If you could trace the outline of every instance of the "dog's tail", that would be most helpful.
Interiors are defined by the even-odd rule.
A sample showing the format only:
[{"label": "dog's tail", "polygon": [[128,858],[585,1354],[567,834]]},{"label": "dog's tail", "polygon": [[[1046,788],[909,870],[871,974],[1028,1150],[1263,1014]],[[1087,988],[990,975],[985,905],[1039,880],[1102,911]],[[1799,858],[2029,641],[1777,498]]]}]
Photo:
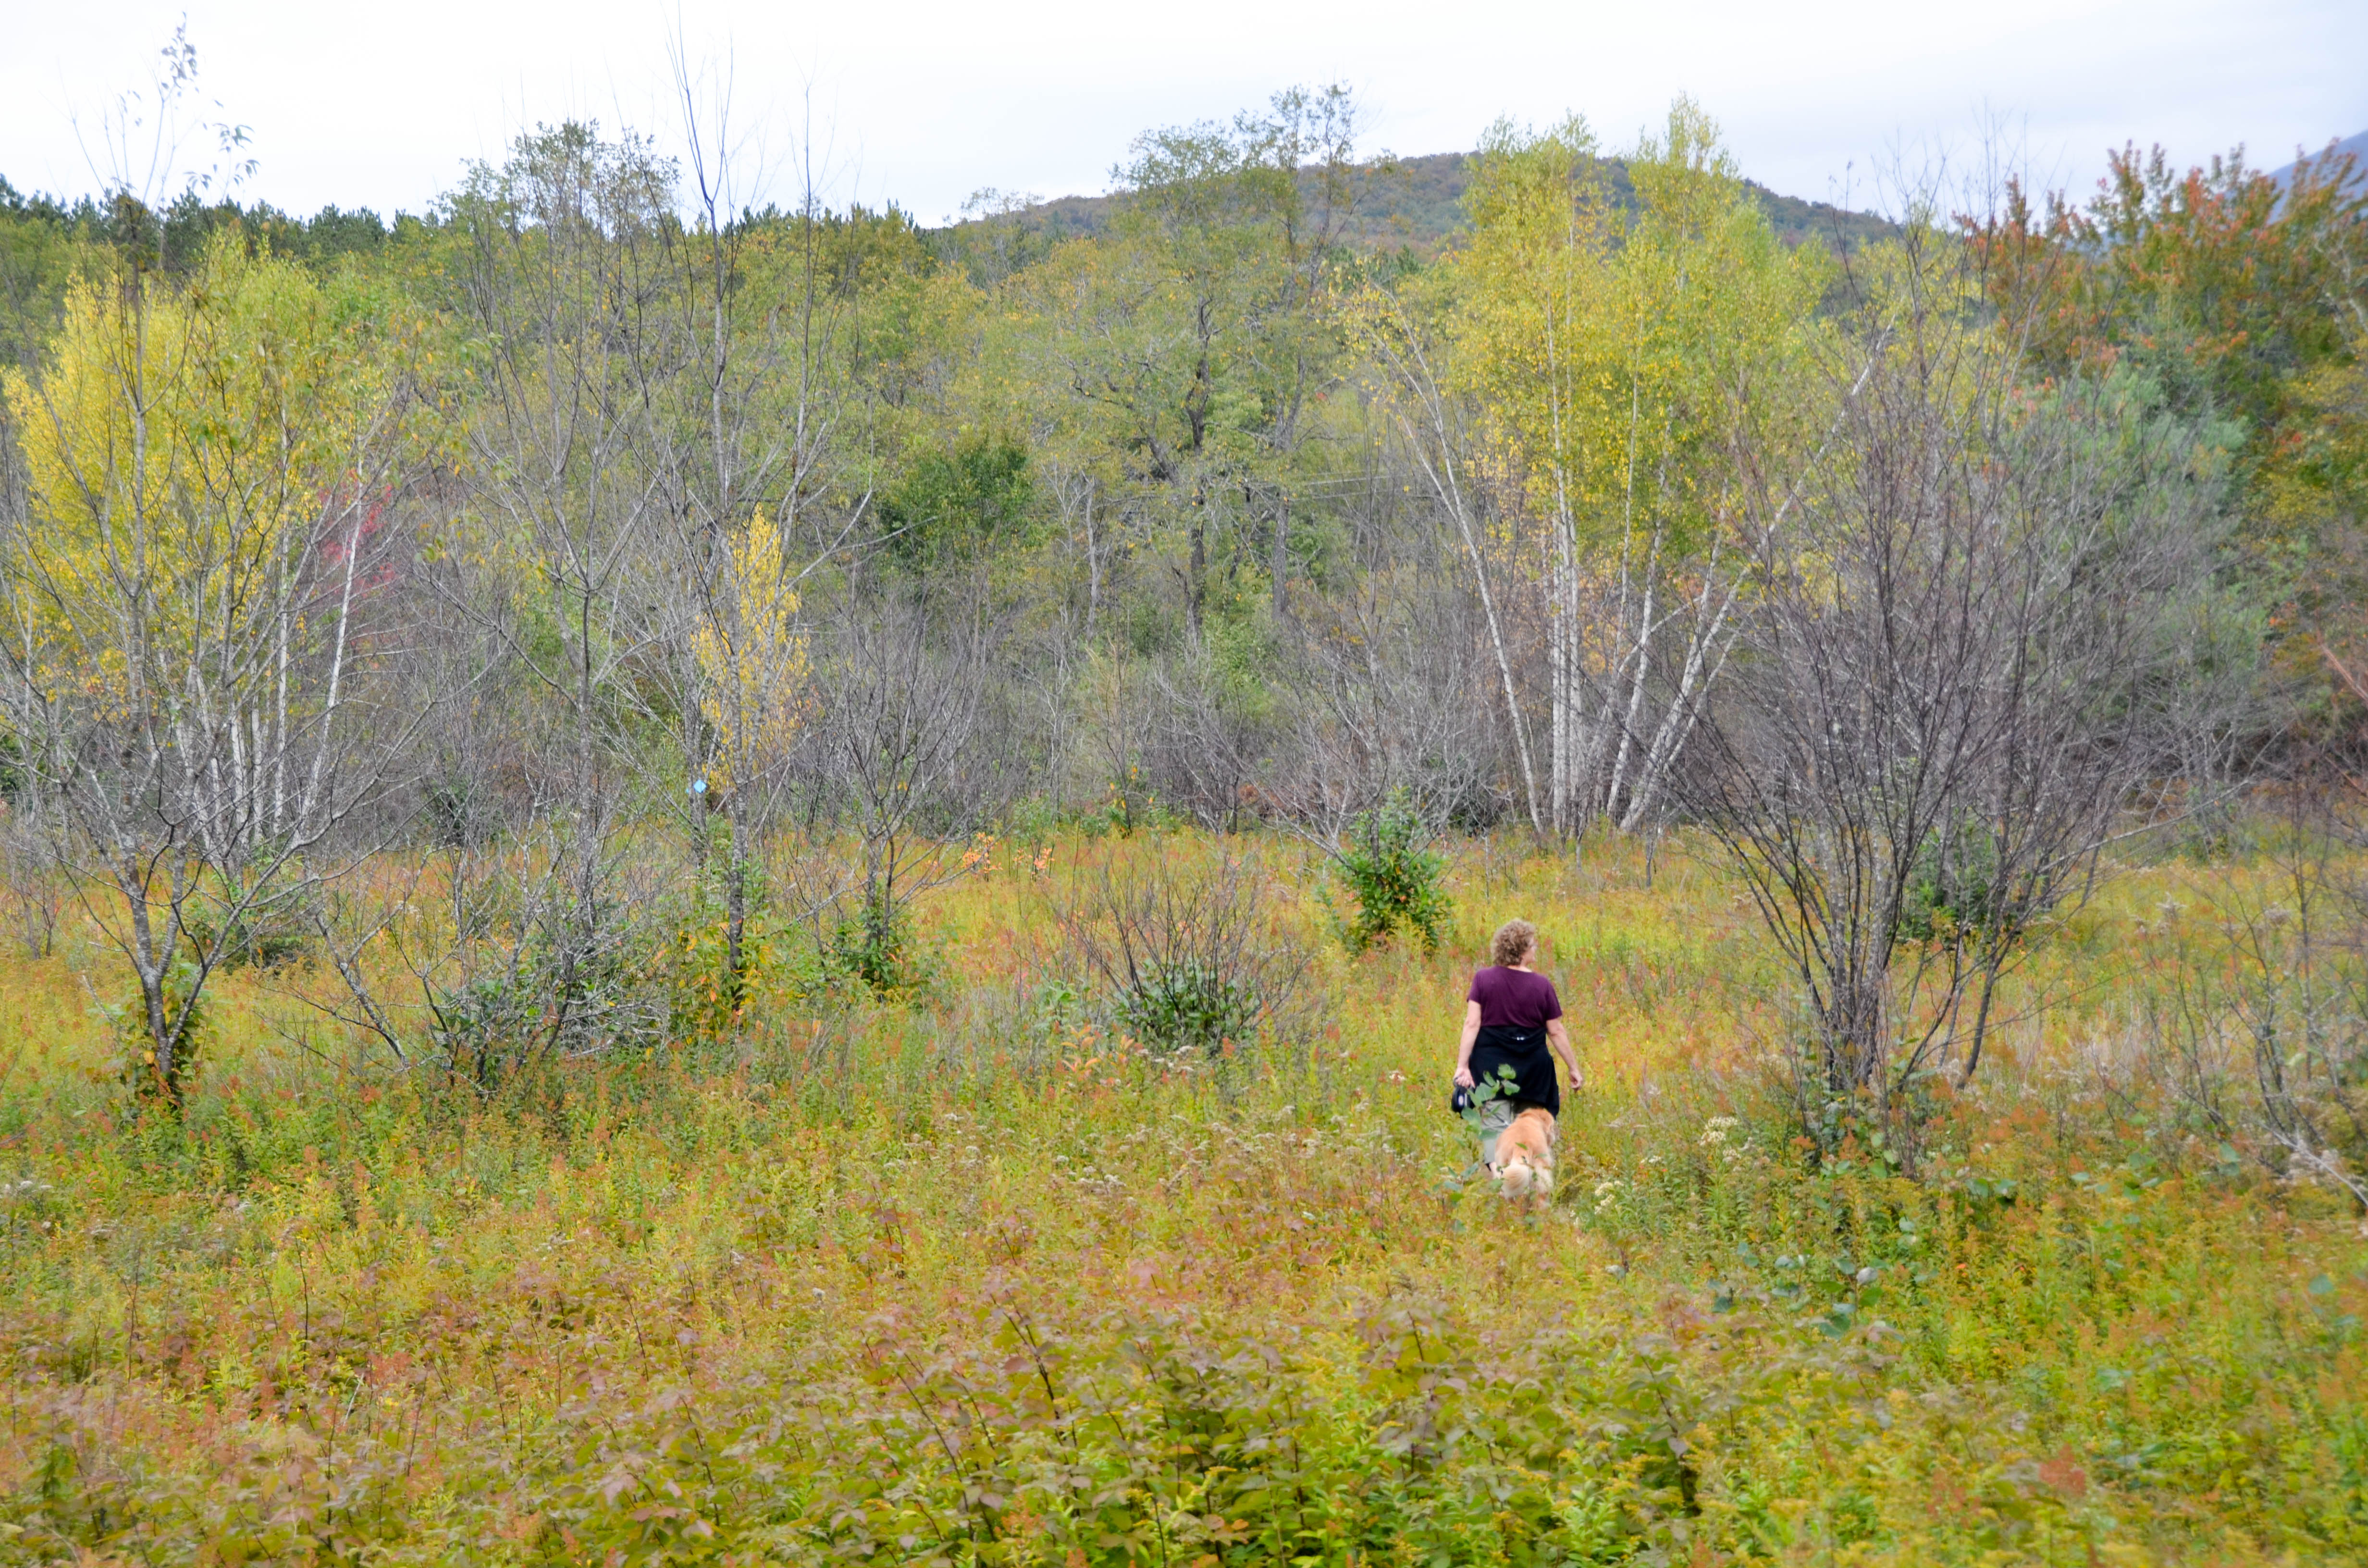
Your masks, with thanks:
[{"label": "dog's tail", "polygon": [[1531,1163],[1525,1155],[1516,1154],[1504,1165],[1500,1189],[1507,1198],[1532,1197],[1543,1198],[1550,1196],[1553,1186],[1553,1176],[1550,1169]]}]

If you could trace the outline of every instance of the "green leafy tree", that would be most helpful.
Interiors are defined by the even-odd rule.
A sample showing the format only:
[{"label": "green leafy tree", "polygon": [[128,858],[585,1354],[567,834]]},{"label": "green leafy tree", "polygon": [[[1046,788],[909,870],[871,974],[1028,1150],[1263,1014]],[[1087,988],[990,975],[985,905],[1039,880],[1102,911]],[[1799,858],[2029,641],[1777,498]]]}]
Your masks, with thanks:
[{"label": "green leafy tree", "polygon": [[1314,397],[1335,377],[1340,334],[1322,308],[1327,266],[1349,203],[1355,113],[1343,88],[1279,94],[1265,114],[1146,133],[1115,176],[1124,191],[1105,235],[1064,245],[1007,287],[1006,304],[1024,323],[1014,348],[1030,383],[1058,420],[1050,436],[1076,469],[1099,476],[1141,539],[1173,566],[1190,631],[1197,641],[1216,600],[1261,581],[1280,607],[1291,571],[1290,509]]},{"label": "green leafy tree", "polygon": [[1007,437],[975,436],[958,441],[950,450],[926,451],[902,483],[882,497],[878,510],[894,556],[912,567],[926,569],[1016,545],[1025,539],[1034,495],[1026,448]]},{"label": "green leafy tree", "polygon": [[2135,369],[2158,386],[2172,409],[2197,421],[2234,420],[2241,432],[2235,491],[2252,573],[2277,582],[2285,600],[2280,642],[2289,666],[2323,669],[2322,693],[2368,703],[2368,182],[2352,155],[2333,151],[2300,159],[2282,179],[2248,165],[2241,151],[2182,171],[2158,148],[2141,155],[2133,144],[2111,155],[2109,172],[2086,205],[2010,183],[2001,211],[1962,221],[1993,306],[2027,327],[2038,368],[2055,376]]}]

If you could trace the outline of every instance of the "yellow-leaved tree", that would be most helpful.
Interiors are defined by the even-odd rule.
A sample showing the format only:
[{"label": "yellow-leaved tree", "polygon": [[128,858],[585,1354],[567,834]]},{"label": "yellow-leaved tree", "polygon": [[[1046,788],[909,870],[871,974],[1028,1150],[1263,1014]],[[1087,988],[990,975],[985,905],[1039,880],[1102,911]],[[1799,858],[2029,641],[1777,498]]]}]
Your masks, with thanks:
[{"label": "yellow-leaved tree", "polygon": [[91,911],[137,973],[139,996],[125,1028],[137,1080],[177,1106],[196,1047],[206,979],[222,965],[252,956],[253,931],[313,884],[308,854],[370,791],[401,739],[382,732],[358,747],[374,656],[365,609],[384,579],[404,407],[399,351],[356,301],[338,298],[295,263],[249,256],[235,232],[218,238],[186,287],[132,268],[77,284],[44,360],[4,383],[28,476],[27,514],[0,538],[0,581],[6,597],[5,719],[40,812]]},{"label": "yellow-leaved tree", "polygon": [[799,575],[791,565],[780,529],[761,508],[729,542],[728,560],[705,583],[692,643],[702,683],[699,704],[709,743],[705,769],[692,788],[724,805],[730,827],[730,864],[727,888],[726,970],[735,984],[746,968],[745,941],[751,852],[749,795],[762,787],[788,757],[806,712],[811,686],[807,635],[800,616]]}]

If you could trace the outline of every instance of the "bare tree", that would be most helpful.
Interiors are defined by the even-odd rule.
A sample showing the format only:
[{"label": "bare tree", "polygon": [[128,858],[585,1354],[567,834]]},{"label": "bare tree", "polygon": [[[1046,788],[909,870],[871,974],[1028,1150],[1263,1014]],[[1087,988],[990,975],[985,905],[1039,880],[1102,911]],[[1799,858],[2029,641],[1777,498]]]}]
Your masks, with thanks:
[{"label": "bare tree", "polygon": [[808,907],[840,916],[840,945],[869,983],[893,985],[912,901],[969,869],[955,849],[993,816],[1009,792],[1008,730],[996,711],[997,630],[967,606],[941,615],[919,597],[892,594],[849,600],[816,644],[817,686],[826,696],[807,743],[810,801],[819,826],[844,820],[860,840],[860,881],[802,890]]},{"label": "bare tree", "polygon": [[1146,775],[1155,796],[1167,806],[1190,812],[1202,826],[1218,831],[1237,831],[1247,813],[1257,815],[1260,803],[1260,781],[1280,733],[1279,705],[1271,699],[1270,667],[1252,674],[1206,642],[1178,650],[1149,669],[1147,698],[1151,703]]},{"label": "bare tree", "polygon": [[1428,335],[1417,311],[1390,292],[1375,288],[1358,314],[1367,349],[1379,374],[1380,403],[1404,459],[1452,528],[1471,573],[1518,767],[1526,812],[1532,831],[1543,835],[1549,826],[1515,675],[1514,657],[1500,597],[1493,584],[1480,503],[1469,470],[1464,415],[1446,383],[1440,361],[1440,347]]},{"label": "bare tree", "polygon": [[484,350],[478,397],[466,420],[476,535],[457,543],[485,562],[461,604],[507,642],[512,661],[564,723],[556,744],[529,754],[536,797],[565,803],[564,819],[549,824],[548,846],[572,895],[541,977],[561,1034],[578,1040],[584,1013],[603,1011],[607,975],[632,948],[646,907],[618,885],[620,833],[636,763],[629,730],[640,708],[631,675],[664,627],[647,591],[663,525],[661,477],[639,460],[644,409],[632,369],[667,280],[656,256],[657,235],[671,222],[672,170],[636,137],[604,142],[591,125],[571,123],[521,137],[504,166],[477,166],[452,204],[452,220],[468,239],[462,296]]},{"label": "bare tree", "polygon": [[[599,838],[589,871],[599,902],[587,921],[580,901],[586,869],[573,801],[536,763],[538,752],[564,748],[565,718],[511,653],[528,633],[504,618],[520,612],[448,552],[420,564],[420,650],[408,667],[407,695],[420,715],[424,783],[410,821],[429,830],[403,854],[378,857],[368,875],[327,888],[308,908],[320,949],[342,983],[343,995],[323,997],[314,986],[290,987],[291,998],[318,1007],[382,1051],[397,1071],[440,1075],[448,1085],[495,1096],[543,1064],[656,1043],[668,1018],[668,998],[657,985],[647,950],[626,939],[663,901],[672,866],[656,813],[622,813]],[[556,749],[547,727],[555,713],[563,723]]]},{"label": "bare tree", "polygon": [[731,62],[695,72],[677,41],[673,61],[689,167],[689,222],[657,230],[663,296],[634,341],[633,375],[642,403],[641,458],[658,487],[664,521],[646,599],[665,608],[648,659],[680,740],[682,771],[658,794],[687,812],[695,861],[705,869],[711,811],[726,824],[723,872],[726,985],[737,987],[747,966],[747,918],[758,872],[757,845],[780,800],[794,734],[808,708],[802,588],[857,537],[871,510],[869,482],[850,476],[840,452],[850,414],[844,292],[832,287],[811,133],[799,142],[799,203],[790,215],[757,222],[752,214],[770,173],[734,116]]},{"label": "bare tree", "polygon": [[2254,666],[2245,621],[2214,589],[2222,475],[2197,432],[2153,410],[2136,383],[2029,385],[2005,336],[1964,324],[1956,262],[1911,244],[1836,349],[1827,373],[1837,434],[1805,466],[1771,467],[1745,451],[1751,587],[1726,699],[1699,706],[1700,729],[1676,779],[1682,802],[1730,852],[1807,999],[1816,1031],[1815,1093],[1894,1102],[1920,1073],[1947,1063],[1966,1079],[1977,1070],[1998,983],[2042,917],[2088,890],[2102,848],[2133,819],[2143,822],[2198,735],[2226,739]]},{"label": "bare tree", "polygon": [[1304,665],[1294,675],[1290,752],[1272,766],[1266,789],[1286,821],[1334,858],[1343,854],[1349,825],[1394,797],[1405,801],[1429,831],[1494,812],[1476,812],[1502,751],[1493,727],[1486,637],[1456,580],[1425,569],[1422,551],[1396,560],[1372,560],[1345,590],[1303,608]]}]

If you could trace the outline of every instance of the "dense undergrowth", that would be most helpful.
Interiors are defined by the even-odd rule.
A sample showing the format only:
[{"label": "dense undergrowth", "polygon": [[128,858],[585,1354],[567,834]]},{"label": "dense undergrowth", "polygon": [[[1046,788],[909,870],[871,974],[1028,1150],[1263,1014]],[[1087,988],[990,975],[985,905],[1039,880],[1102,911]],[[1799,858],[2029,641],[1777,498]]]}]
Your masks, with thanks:
[{"label": "dense undergrowth", "polygon": [[[523,1076],[488,1100],[359,1056],[301,1002],[304,971],[231,977],[183,1119],[141,1111],[110,1071],[97,955],[75,943],[0,975],[0,1562],[1320,1563],[2317,1562],[2368,1558],[2368,1450],[2359,1324],[2368,1292],[2368,1235],[2348,1195],[2264,1179],[2185,1116],[2127,1026],[2195,881],[2248,873],[2179,863],[2127,869],[2027,971],[1983,1075],[1938,1105],[1915,1176],[1848,1128],[1829,1158],[1793,1136],[1772,1057],[1788,1013],[1749,911],[1704,863],[1592,846],[1583,865],[1486,842],[1456,852],[1440,952],[1406,942],[1345,957],[1316,861],[1277,859],[1273,932],[1307,945],[1319,1019],[1301,1044],[1162,1058],[1098,1028],[1063,960],[1047,889],[1216,846],[1184,835],[1007,852],[922,906],[928,985],[887,1002],[849,983],[773,986],[719,1040]],[[1567,1108],[1558,1198],[1543,1216],[1513,1212],[1479,1184],[1443,1092],[1464,977],[1497,918],[1536,919],[1591,1077]]]}]

